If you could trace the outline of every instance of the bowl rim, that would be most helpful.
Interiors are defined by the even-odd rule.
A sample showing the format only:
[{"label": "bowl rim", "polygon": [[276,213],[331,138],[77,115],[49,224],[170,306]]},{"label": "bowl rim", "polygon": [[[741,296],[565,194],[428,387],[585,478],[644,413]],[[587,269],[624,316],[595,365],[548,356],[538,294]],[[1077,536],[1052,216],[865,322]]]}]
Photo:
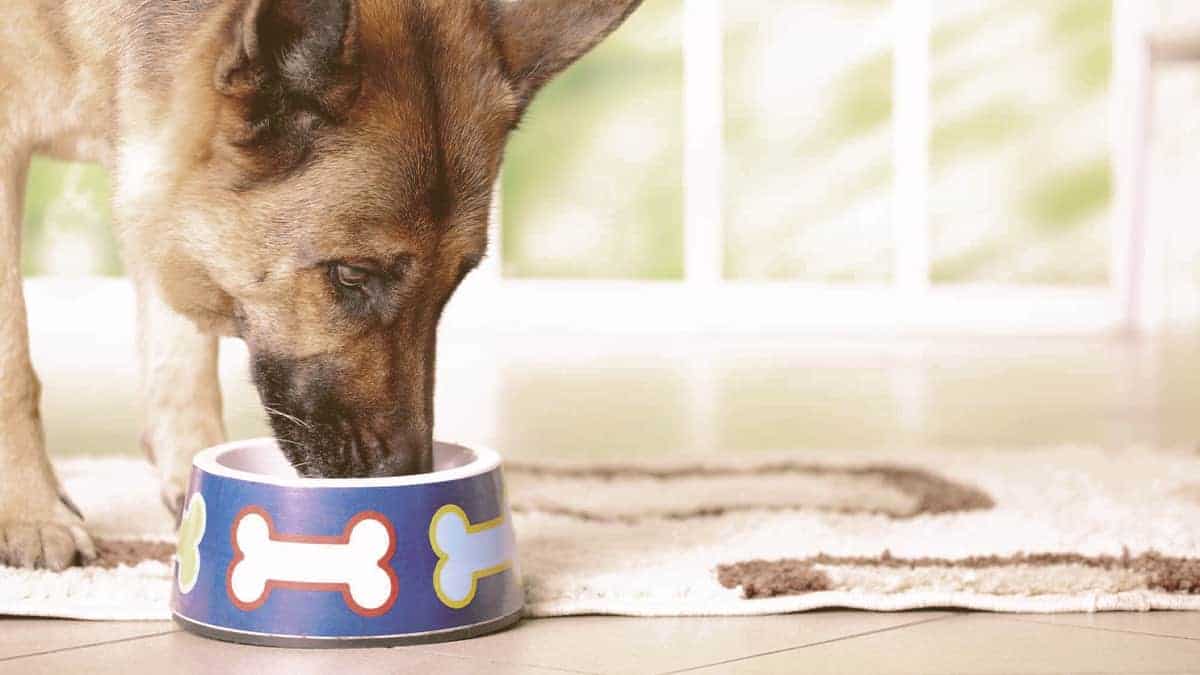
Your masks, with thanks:
[{"label": "bowl rim", "polygon": [[443,483],[485,474],[497,469],[501,463],[499,454],[490,448],[478,444],[439,440],[435,440],[434,444],[457,446],[475,454],[475,458],[466,464],[448,469],[420,474],[401,476],[356,478],[297,478],[259,474],[227,466],[217,461],[218,457],[228,452],[248,447],[270,445],[278,451],[278,444],[272,436],[232,441],[208,448],[194,456],[192,468],[209,474],[242,481],[287,488],[344,488],[351,487],[364,488],[395,487]]}]

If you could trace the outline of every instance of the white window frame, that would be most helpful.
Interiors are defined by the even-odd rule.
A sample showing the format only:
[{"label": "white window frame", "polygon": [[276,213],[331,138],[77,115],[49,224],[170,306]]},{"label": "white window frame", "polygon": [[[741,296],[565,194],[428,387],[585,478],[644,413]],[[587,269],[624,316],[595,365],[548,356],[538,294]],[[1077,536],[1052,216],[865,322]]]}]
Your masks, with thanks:
[{"label": "white window frame", "polygon": [[931,0],[893,0],[891,14],[894,32],[893,111],[893,282],[857,285],[798,282],[731,281],[722,279],[723,48],[722,1],[684,0],[684,177],[685,279],[678,281],[622,281],[509,279],[502,276],[499,193],[488,260],[464,285],[447,310],[446,327],[511,332],[783,334],[792,333],[874,333],[1097,334],[1138,328],[1138,256],[1130,254],[1138,240],[1135,193],[1130,187],[1138,169],[1140,139],[1134,128],[1136,89],[1144,72],[1143,8],[1141,0],[1114,0],[1111,126],[1115,190],[1108,286],[1080,287],[931,284],[927,204],[929,181]]}]

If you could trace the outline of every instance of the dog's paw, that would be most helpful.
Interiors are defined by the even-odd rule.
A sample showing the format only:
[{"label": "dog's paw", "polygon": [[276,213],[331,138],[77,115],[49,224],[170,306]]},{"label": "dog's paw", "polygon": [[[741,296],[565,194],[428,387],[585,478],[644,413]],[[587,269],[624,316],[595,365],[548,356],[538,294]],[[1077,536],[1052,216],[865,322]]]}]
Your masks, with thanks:
[{"label": "dog's paw", "polygon": [[160,494],[162,502],[174,518],[177,526],[179,524],[187,494],[188,484],[182,480],[174,479],[168,479],[163,482],[161,487]]},{"label": "dog's paw", "polygon": [[[203,449],[223,442],[223,432],[220,428],[219,420],[203,433],[180,435],[162,429],[172,430],[181,425],[162,422],[169,417],[164,414],[159,416],[162,426],[158,433],[150,431],[144,432],[142,444],[158,474],[160,482],[160,500],[178,523],[189,491],[193,457]],[[184,426],[195,429],[204,425],[193,424]]]},{"label": "dog's paw", "polygon": [[96,551],[79,515],[63,502],[59,501],[44,514],[24,512],[11,515],[0,513],[0,564],[24,568],[39,568],[60,571],[78,562],[85,563],[95,559]]}]

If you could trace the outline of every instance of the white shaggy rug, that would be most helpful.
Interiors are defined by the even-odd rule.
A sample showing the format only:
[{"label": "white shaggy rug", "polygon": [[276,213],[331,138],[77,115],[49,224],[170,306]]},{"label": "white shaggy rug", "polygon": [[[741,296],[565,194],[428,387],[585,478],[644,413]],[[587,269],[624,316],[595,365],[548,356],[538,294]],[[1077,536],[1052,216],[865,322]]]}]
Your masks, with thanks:
[{"label": "white shaggy rug", "polygon": [[[1049,612],[1200,608],[1200,452],[1066,447],[1031,450],[881,453],[789,454],[737,459],[601,465],[512,463],[505,468],[530,616],[595,613],[657,616],[767,614],[830,607],[894,610],[924,607],[957,607],[996,611]],[[133,460],[72,460],[59,465],[60,478],[86,515],[108,565],[73,568],[61,573],[0,568],[0,614],[106,619],[168,619],[172,522],[160,505],[151,467]]]}]

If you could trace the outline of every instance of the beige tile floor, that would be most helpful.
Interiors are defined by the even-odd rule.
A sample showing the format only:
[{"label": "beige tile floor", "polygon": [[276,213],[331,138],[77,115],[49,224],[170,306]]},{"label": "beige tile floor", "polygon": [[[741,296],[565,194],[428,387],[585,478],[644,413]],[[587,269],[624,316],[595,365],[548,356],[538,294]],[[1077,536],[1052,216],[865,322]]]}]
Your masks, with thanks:
[{"label": "beige tile floor", "polygon": [[[546,338],[498,337],[484,341],[447,336],[440,357],[439,436],[485,441],[511,456],[619,457],[691,453],[745,454],[794,447],[838,450],[927,446],[960,453],[981,446],[1024,447],[1057,443],[1197,445],[1200,435],[1200,339],[1187,335],[1147,341],[1116,339],[777,339],[767,340]],[[397,649],[310,652],[242,647],[199,639],[164,623],[94,623],[0,618],[0,673],[121,672],[363,672],[527,673],[573,672],[924,673],[1200,673],[1200,613],[1025,616],[933,611],[888,614],[824,611],[776,617],[651,619],[588,617],[527,621],[504,633],[459,643]],[[133,453],[137,427],[127,347],[112,339],[83,364],[35,344],[35,354],[46,385],[44,412],[50,445],[56,455]],[[230,435],[248,436],[264,430],[234,345],[224,370]]]}]

